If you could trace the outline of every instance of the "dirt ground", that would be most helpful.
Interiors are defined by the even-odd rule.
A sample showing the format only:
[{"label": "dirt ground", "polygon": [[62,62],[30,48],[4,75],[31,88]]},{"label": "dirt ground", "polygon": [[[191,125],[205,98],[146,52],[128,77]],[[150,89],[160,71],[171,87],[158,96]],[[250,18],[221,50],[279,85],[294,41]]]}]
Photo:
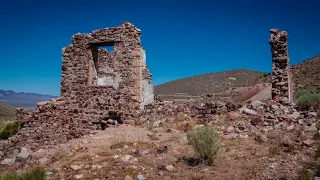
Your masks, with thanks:
[{"label": "dirt ground", "polygon": [[[99,179],[137,179],[138,175],[142,175],[145,179],[182,179],[202,180],[211,179],[222,180],[277,179],[298,179],[298,173],[304,163],[308,162],[311,155],[314,150],[310,147],[302,146],[293,140],[298,136],[295,132],[286,132],[286,136],[281,132],[272,132],[266,142],[258,142],[255,137],[251,137],[244,139],[227,139],[221,138],[220,143],[220,148],[216,159],[213,165],[208,165],[202,164],[191,166],[190,161],[180,160],[195,157],[192,148],[188,143],[186,132],[162,127],[156,128],[152,130],[145,128],[125,125],[117,127],[112,127],[92,135],[70,141],[53,149],[47,150],[42,150],[32,153],[33,160],[40,160],[42,166],[46,168],[49,179],[86,179],[90,180]],[[10,170],[19,169],[27,169],[36,164],[11,167]],[[291,141],[291,146],[282,146],[283,141]],[[5,173],[10,168],[2,168],[0,173]]]}]

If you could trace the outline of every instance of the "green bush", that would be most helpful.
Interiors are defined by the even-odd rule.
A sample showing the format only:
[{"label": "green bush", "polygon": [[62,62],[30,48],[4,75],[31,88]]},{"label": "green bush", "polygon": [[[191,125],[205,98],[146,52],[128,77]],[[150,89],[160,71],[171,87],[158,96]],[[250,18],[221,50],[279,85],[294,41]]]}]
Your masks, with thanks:
[{"label": "green bush", "polygon": [[46,178],[46,176],[45,169],[41,167],[36,167],[31,170],[21,174],[14,173],[10,173],[1,178],[1,180],[45,180]]},{"label": "green bush", "polygon": [[305,89],[298,89],[294,94],[294,99],[296,100],[302,95],[306,94],[311,93],[309,90]]},{"label": "green bush", "polygon": [[217,132],[213,127],[204,126],[195,129],[189,132],[187,136],[188,140],[192,146],[195,152],[200,159],[206,160],[213,161],[216,156],[217,152],[219,148],[219,136]]},{"label": "green bush", "polygon": [[299,173],[299,180],[313,180],[313,175],[309,170],[304,168],[305,169],[300,170]]},{"label": "green bush", "polygon": [[314,110],[319,110],[320,108],[320,94],[310,93],[306,93],[301,95],[295,100],[295,103],[300,107],[304,109],[307,109],[314,108]]},{"label": "green bush", "polygon": [[12,136],[16,134],[18,132],[20,125],[19,121],[14,121],[10,122],[4,125],[4,126],[0,131],[0,139],[7,139]]}]

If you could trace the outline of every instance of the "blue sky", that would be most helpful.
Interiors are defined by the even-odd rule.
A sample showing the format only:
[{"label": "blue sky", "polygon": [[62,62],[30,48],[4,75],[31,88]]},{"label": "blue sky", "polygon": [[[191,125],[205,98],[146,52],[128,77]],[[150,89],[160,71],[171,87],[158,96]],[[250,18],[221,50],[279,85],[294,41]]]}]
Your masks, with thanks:
[{"label": "blue sky", "polygon": [[59,95],[60,87],[61,60],[62,48],[70,44],[72,35],[79,32],[88,33],[95,29],[117,26],[128,20],[142,30],[142,43],[147,55],[147,63],[153,76],[153,81],[155,85],[183,77],[206,73],[235,69],[248,69],[269,72],[271,71],[271,53],[269,43],[269,30],[275,27],[289,32],[289,52],[291,63],[295,64],[320,53],[320,17],[319,13],[320,1],[314,0],[295,1],[285,0],[270,0],[266,1],[250,0],[178,0],[119,0],[115,1],[99,0],[92,1],[84,0],[59,0],[51,1],[19,0],[1,1],[0,12],[0,61],[0,89],[48,94]]}]

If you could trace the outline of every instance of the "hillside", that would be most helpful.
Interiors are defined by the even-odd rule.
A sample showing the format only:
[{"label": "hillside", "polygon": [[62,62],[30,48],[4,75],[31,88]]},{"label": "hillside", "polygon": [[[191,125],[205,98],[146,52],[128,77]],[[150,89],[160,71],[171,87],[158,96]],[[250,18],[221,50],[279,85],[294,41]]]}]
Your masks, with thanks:
[{"label": "hillside", "polygon": [[15,108],[11,106],[0,101],[0,130],[6,122],[10,121],[15,120]]},{"label": "hillside", "polygon": [[297,64],[292,67],[293,74],[293,78],[295,85],[296,89],[301,88],[308,89],[312,91],[313,92],[320,93],[320,55],[318,55],[314,57],[303,61],[303,62]]},{"label": "hillside", "polygon": [[161,98],[165,99],[169,99],[179,97],[192,97],[204,95],[209,94],[214,94],[223,93],[229,89],[235,87],[241,87],[254,85],[264,80],[263,76],[264,77],[267,73],[256,71],[238,69],[240,70],[232,70],[214,73],[205,74],[184,78],[165,83],[157,86],[155,86],[155,91]]},{"label": "hillside", "polygon": [[15,114],[15,108],[2,102],[0,102],[0,116],[14,116]]},{"label": "hillside", "polygon": [[46,101],[56,97],[57,96],[45,95],[33,93],[29,93],[19,92],[19,93],[9,90],[0,90],[0,101],[5,103],[14,107],[21,107],[29,109],[36,107],[36,103],[42,101]]}]

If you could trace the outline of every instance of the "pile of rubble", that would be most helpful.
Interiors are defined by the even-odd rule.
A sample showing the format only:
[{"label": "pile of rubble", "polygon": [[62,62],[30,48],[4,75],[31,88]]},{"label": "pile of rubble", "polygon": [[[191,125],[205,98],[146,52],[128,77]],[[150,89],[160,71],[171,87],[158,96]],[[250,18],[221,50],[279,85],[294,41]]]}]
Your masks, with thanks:
[{"label": "pile of rubble", "polygon": [[66,142],[71,139],[82,137],[84,135],[89,134],[94,130],[103,130],[108,127],[119,124],[123,124],[124,120],[120,118],[122,114],[110,111],[106,117],[88,122],[80,121],[76,120],[75,114],[81,113],[73,109],[71,104],[69,103],[62,98],[57,99],[52,99],[51,101],[41,102],[37,103],[38,107],[34,111],[30,112],[28,110],[21,108],[17,108],[17,117],[20,121],[21,125],[20,129],[17,134],[11,137],[7,140],[0,140],[0,158],[15,155],[19,152],[22,147],[29,149],[27,150],[35,151],[41,148],[44,149]]},{"label": "pile of rubble", "polygon": [[54,100],[43,103],[38,104],[38,106],[33,112],[29,112],[24,109],[17,109],[17,116],[21,121],[21,128],[16,135],[12,136],[7,140],[0,140],[0,155],[4,156],[8,156],[17,154],[23,146],[24,147],[32,151],[37,150],[40,148],[48,148],[55,145],[66,142],[71,139],[80,137],[90,132],[90,129],[80,122],[74,120],[68,113],[73,113],[69,111],[70,104],[62,99],[54,99]]},{"label": "pile of rubble", "polygon": [[257,101],[252,102],[245,105],[234,113],[238,114],[237,120],[229,121],[228,124],[217,128],[228,138],[236,138],[238,137],[243,138],[247,137],[251,134],[263,133],[267,133],[272,130],[282,130],[286,131],[295,130],[307,132],[318,132],[316,121],[317,123],[317,113],[310,111],[298,111],[292,103],[290,106],[285,106],[272,100],[270,100],[265,102]]},{"label": "pile of rubble", "polygon": [[[283,105],[273,100],[267,101],[258,101],[250,102],[242,106],[242,105],[226,102],[211,102],[203,103],[199,105],[195,105],[191,103],[185,103],[175,104],[174,102],[168,103],[157,103],[146,108],[142,115],[143,122],[152,121],[160,121],[164,123],[169,123],[177,121],[179,113],[182,113],[190,119],[196,119],[198,125],[216,126],[220,133],[225,135],[228,138],[247,138],[250,134],[261,133],[266,133],[271,130],[275,129],[288,130],[294,130],[292,129],[308,132],[314,132],[318,131],[316,122],[317,120],[317,113],[312,111],[299,111],[296,106],[292,103],[288,105]],[[227,118],[222,122],[221,117]]]}]

